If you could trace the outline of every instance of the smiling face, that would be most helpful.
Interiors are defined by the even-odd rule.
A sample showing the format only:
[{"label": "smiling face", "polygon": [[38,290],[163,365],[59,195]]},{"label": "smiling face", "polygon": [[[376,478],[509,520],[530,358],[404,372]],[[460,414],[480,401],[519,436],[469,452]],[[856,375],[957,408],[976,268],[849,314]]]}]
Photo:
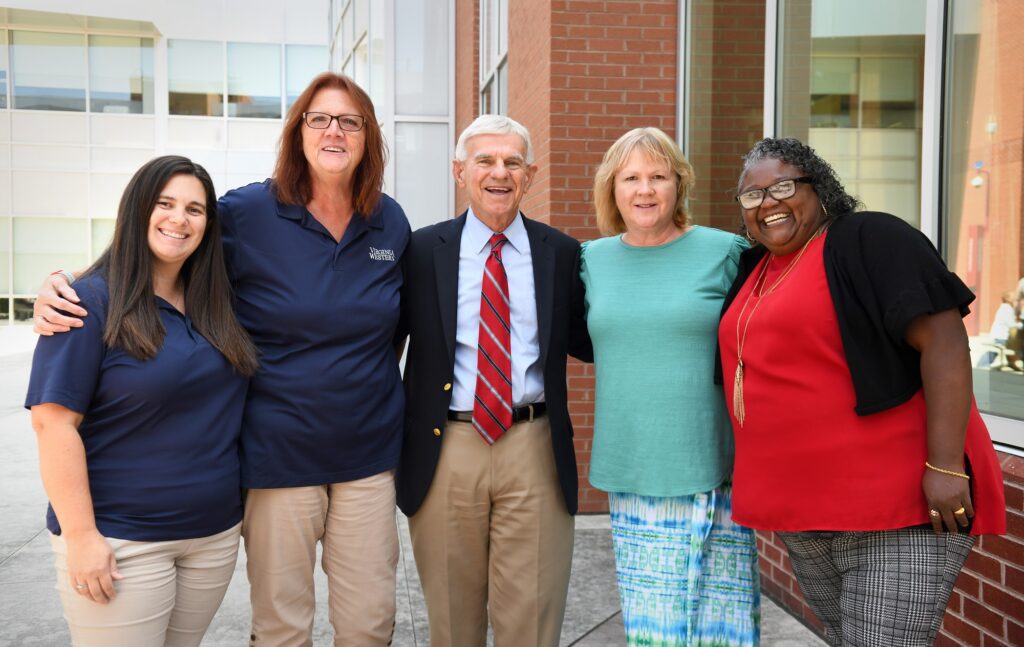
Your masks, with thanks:
[{"label": "smiling face", "polygon": [[471,206],[475,215],[495,232],[503,231],[514,219],[518,212],[520,203],[538,167],[526,163],[526,143],[518,134],[504,134],[482,134],[471,137],[465,144],[467,153],[465,161],[455,160],[453,164],[453,175],[460,188],[468,188]]},{"label": "smiling face", "polygon": [[[798,251],[818,230],[825,218],[821,204],[811,184],[797,183],[794,195],[780,201],[766,194],[761,205],[752,209],[743,209],[743,218],[749,235],[765,246],[773,255],[782,256]],[[739,193],[768,187],[782,180],[796,178],[806,175],[801,169],[774,158],[765,158],[751,167],[743,177]]]},{"label": "smiling face", "polygon": [[180,174],[172,177],[160,192],[150,217],[147,237],[154,264],[159,268],[176,272],[199,246],[203,238],[207,223],[206,191],[202,183],[195,176]]},{"label": "smiling face", "polygon": [[[302,147],[311,174],[318,180],[335,181],[339,179],[346,182],[352,178],[363,157],[365,149],[365,128],[356,132],[342,131],[336,120],[332,120],[327,129],[313,129],[303,123],[301,127]],[[346,91],[335,88],[324,88],[317,92],[305,112],[319,112],[331,115],[352,114],[361,115],[362,113]]]},{"label": "smiling face", "polygon": [[616,206],[623,219],[628,233],[656,233],[675,226],[673,219],[678,195],[678,178],[666,160],[655,158],[640,150],[634,150],[627,158],[614,177],[614,195]]}]

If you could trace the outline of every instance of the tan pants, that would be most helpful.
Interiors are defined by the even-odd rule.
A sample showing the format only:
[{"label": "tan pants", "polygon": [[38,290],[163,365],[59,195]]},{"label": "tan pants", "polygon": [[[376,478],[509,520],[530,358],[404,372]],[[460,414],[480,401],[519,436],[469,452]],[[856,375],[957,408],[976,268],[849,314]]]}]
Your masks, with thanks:
[{"label": "tan pants", "polygon": [[543,417],[536,421],[517,423],[492,446],[487,444],[469,423],[450,422],[446,428],[441,455],[429,493],[420,509],[410,520],[410,532],[429,617],[431,647],[475,647],[485,645],[489,610],[495,647],[557,646],[565,609],[573,550],[574,518],[567,512],[555,468],[548,419]]},{"label": "tan pants", "polygon": [[235,567],[239,543],[240,524],[226,531],[205,538],[158,542],[144,542],[107,538],[124,579],[115,582],[116,598],[106,605],[97,603],[75,591],[69,579],[66,559],[67,551],[63,537],[51,535],[57,573],[57,586],[73,642],[76,647],[103,647],[122,646],[143,647],[173,647],[198,646],[222,601]]},{"label": "tan pants", "polygon": [[335,646],[387,645],[393,633],[396,607],[395,586],[398,551],[393,470],[355,481],[308,487],[248,490],[243,527],[253,619],[250,644],[271,647],[311,646],[315,603],[314,573],[317,541],[323,544],[322,567],[328,578],[329,619],[333,627]]}]

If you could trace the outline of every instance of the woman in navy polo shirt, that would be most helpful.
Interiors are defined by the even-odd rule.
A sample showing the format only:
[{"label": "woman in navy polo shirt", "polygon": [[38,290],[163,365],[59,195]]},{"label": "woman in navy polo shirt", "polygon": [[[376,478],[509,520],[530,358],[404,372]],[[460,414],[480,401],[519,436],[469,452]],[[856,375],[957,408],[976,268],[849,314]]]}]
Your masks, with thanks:
[{"label": "woman in navy polo shirt", "polygon": [[198,645],[222,599],[234,570],[242,515],[239,442],[246,386],[257,365],[256,349],[235,318],[224,264],[212,182],[204,169],[184,157],[166,156],[149,161],[130,180],[121,201],[112,244],[76,284],[81,303],[91,312],[81,328],[70,334],[40,338],[35,352],[27,400],[38,439],[42,478],[51,504],[47,514],[58,575],[57,584],[74,645]]},{"label": "woman in navy polo shirt", "polygon": [[[370,97],[348,77],[326,72],[314,79],[293,105],[286,119],[273,178],[226,193],[217,205],[223,222],[225,256],[236,296],[236,313],[260,351],[260,368],[251,381],[243,419],[242,482],[248,490],[243,528],[253,615],[250,645],[309,645],[312,641],[317,541],[323,545],[322,565],[329,582],[329,615],[336,645],[387,645],[395,620],[395,581],[398,553],[393,472],[399,459],[404,403],[395,341],[402,276],[399,262],[410,237],[410,226],[399,204],[382,193],[386,148]],[[74,293],[59,275],[49,278],[36,305],[36,328],[42,335],[66,330],[77,321],[56,311],[82,315]]]}]

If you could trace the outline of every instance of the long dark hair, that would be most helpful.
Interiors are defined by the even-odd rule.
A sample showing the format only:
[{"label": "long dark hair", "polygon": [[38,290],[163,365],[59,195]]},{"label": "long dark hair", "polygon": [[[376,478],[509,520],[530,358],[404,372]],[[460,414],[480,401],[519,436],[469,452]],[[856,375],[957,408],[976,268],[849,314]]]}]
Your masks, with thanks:
[{"label": "long dark hair", "polygon": [[826,221],[847,215],[856,211],[860,204],[857,198],[847,193],[832,166],[817,154],[812,147],[795,138],[764,138],[756,143],[744,157],[744,167],[739,179],[740,187],[748,170],[759,162],[767,158],[775,159],[798,168],[807,176],[812,178],[811,185],[827,214]]},{"label": "long dark hair", "polygon": [[194,177],[202,184],[205,193],[207,222],[204,235],[197,249],[186,260],[181,271],[185,292],[185,306],[194,326],[232,365],[242,375],[252,375],[258,367],[257,351],[248,335],[236,319],[232,306],[232,291],[225,267],[215,193],[211,178],[203,167],[182,156],[162,156],[147,162],[131,178],[121,198],[112,242],[85,274],[97,273],[105,278],[109,289],[109,304],[103,340],[107,347],[119,346],[141,361],[153,358],[162,346],[165,334],[156,303],[152,284],[153,264],[148,239],[150,218],[161,193],[172,177],[182,175]]},{"label": "long dark hair", "polygon": [[367,93],[347,76],[325,71],[317,76],[299,96],[287,114],[279,145],[279,151],[273,175],[275,195],[282,203],[306,205],[312,197],[309,164],[304,155],[301,130],[304,125],[303,113],[307,111],[317,93],[325,89],[337,89],[345,92],[357,107],[364,119],[365,152],[353,176],[353,202],[357,212],[368,218],[372,215],[380,199],[388,153],[386,144],[375,114],[373,103]]}]

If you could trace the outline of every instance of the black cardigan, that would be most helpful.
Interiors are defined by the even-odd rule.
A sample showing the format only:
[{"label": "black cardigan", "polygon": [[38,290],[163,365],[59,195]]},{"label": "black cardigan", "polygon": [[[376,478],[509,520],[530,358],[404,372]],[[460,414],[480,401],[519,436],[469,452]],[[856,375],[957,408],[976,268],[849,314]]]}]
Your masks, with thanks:
[{"label": "black cardigan", "polygon": [[[846,361],[850,371],[856,396],[855,412],[862,416],[882,411],[906,402],[921,388],[920,354],[904,340],[906,328],[915,317],[956,308],[964,316],[975,296],[955,274],[949,271],[936,249],[925,235],[897,217],[879,212],[860,212],[836,218],[830,225],[824,247],[824,262],[827,281],[835,308]],[[739,273],[726,297],[722,312],[727,309],[759,261],[768,252],[762,245],[745,251],[740,258]],[[721,382],[722,370],[720,356],[716,365],[716,379]]]}]

